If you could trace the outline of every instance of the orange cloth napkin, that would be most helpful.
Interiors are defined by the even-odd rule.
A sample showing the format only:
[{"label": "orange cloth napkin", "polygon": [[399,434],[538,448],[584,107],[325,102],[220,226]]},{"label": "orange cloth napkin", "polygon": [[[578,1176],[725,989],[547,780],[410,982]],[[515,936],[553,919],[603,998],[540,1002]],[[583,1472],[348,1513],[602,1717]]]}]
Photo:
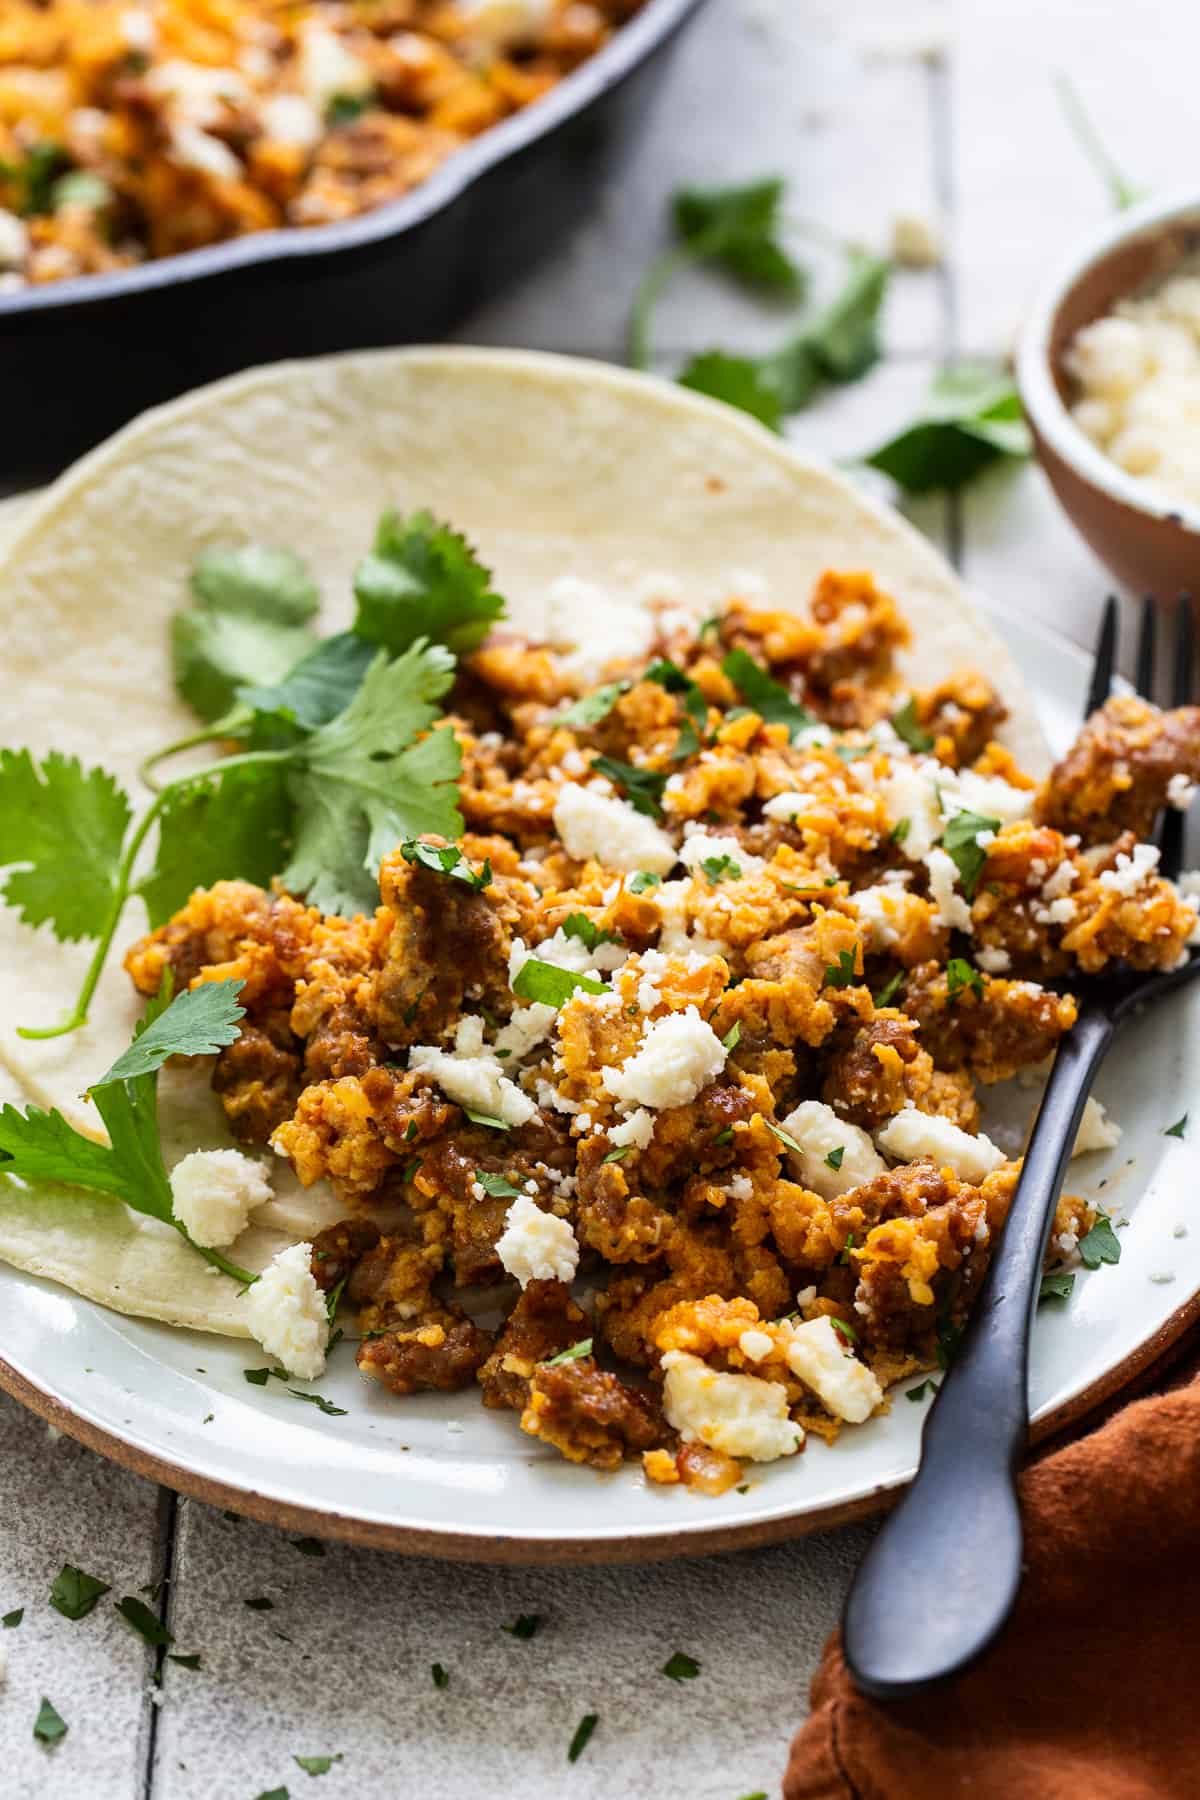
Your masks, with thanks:
[{"label": "orange cloth napkin", "polygon": [[927,1696],[899,1703],[874,1703],[854,1689],[835,1633],[812,1685],[813,1713],[794,1740],[784,1785],[785,1800],[1091,1800],[1192,1800],[1200,1796],[1200,1380],[1192,1357],[1184,1386],[1128,1405],[1094,1434],[1050,1454],[1023,1474],[1021,1485],[1027,1560],[1021,1596],[1012,1620],[993,1649],[966,1675]]}]

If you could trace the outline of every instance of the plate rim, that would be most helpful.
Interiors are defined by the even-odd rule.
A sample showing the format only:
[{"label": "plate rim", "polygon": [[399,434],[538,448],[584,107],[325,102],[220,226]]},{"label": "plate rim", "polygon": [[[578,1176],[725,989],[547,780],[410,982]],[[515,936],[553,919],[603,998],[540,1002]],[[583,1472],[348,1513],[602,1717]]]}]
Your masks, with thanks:
[{"label": "plate rim", "polygon": [[[211,1476],[119,1434],[72,1407],[26,1370],[0,1354],[0,1389],[56,1430],[133,1473],[183,1495],[275,1527],[366,1548],[492,1566],[586,1566],[648,1563],[765,1547],[870,1519],[890,1510],[913,1479],[908,1475],[893,1477],[854,1497],[757,1520],[685,1529],[665,1519],[661,1528],[627,1535],[491,1535],[483,1530],[415,1526],[310,1506]],[[1166,1360],[1192,1326],[1200,1323],[1200,1287],[1119,1362],[1030,1422],[1029,1450],[1065,1434]],[[1081,666],[1090,660],[1082,646],[1041,621],[976,596],[976,603],[1001,626],[1046,642]]]}]

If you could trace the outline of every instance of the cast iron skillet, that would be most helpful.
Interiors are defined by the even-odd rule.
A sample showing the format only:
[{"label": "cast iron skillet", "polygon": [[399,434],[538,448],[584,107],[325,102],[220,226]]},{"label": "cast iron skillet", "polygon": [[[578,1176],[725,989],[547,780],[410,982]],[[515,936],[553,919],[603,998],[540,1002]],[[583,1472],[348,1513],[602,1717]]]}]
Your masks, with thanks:
[{"label": "cast iron skillet", "polygon": [[[650,0],[607,46],[540,101],[475,138],[411,193],[372,212],[327,226],[258,233],[113,273],[33,287],[0,297],[0,477],[21,478],[50,472],[149,405],[240,368],[292,356],[434,338],[529,264],[580,211],[604,181],[610,161],[628,154],[668,46],[704,0]],[[264,455],[302,455],[302,443],[264,446]]]}]

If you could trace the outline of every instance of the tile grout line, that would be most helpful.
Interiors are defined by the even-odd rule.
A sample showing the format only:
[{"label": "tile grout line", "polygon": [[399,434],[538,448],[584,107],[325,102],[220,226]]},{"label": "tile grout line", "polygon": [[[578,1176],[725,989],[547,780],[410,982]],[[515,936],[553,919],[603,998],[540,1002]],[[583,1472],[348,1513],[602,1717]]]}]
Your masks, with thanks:
[{"label": "tile grout line", "polygon": [[[945,251],[938,273],[942,319],[940,359],[943,363],[959,356],[959,297],[954,265],[954,231],[957,195],[953,166],[953,111],[951,67],[948,55],[927,66],[926,86],[929,99],[933,184],[943,232]],[[951,492],[945,498],[945,528],[947,555],[955,568],[961,572],[965,558],[965,518],[960,494]]]},{"label": "tile grout line", "polygon": [[[173,1490],[160,1487],[156,1537],[157,1543],[156,1578],[161,1581],[157,1607],[158,1619],[169,1631],[173,1609],[179,1497]],[[152,1677],[153,1689],[147,1693],[145,1704],[148,1714],[144,1723],[144,1750],[140,1800],[152,1800],[155,1782],[161,1701],[154,1698],[154,1689],[162,1696],[167,1645],[156,1648]]]}]

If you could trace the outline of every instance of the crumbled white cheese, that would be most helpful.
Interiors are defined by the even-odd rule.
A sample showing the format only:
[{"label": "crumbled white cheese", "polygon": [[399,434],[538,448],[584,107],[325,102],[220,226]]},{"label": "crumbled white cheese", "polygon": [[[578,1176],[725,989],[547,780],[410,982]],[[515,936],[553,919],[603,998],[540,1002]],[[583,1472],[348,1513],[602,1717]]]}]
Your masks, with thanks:
[{"label": "crumbled white cheese", "polygon": [[983,776],[971,770],[945,771],[939,767],[938,784],[942,796],[944,816],[948,819],[957,812],[965,810],[988,817],[999,818],[1002,824],[1013,823],[1030,817],[1036,790],[1019,788],[996,776]]},{"label": "crumbled white cheese", "polygon": [[251,91],[242,76],[234,69],[193,63],[182,59],[168,59],[154,65],[142,79],[143,85],[152,97],[163,104],[173,126],[190,125],[202,130],[219,122],[224,106],[244,106],[251,100]]},{"label": "crumbled white cheese", "polygon": [[170,136],[170,156],[177,165],[223,180],[235,180],[241,175],[242,167],[238,158],[226,143],[195,125],[184,122],[173,127]]},{"label": "crumbled white cheese", "polygon": [[661,1358],[664,1372],[663,1409],[669,1424],[678,1431],[684,1442],[701,1442],[729,1456],[755,1461],[770,1461],[797,1451],[804,1440],[804,1430],[788,1417],[787,1392],[783,1385],[754,1376],[713,1371],[700,1359],[683,1351],[669,1351]]},{"label": "crumbled white cheese", "polygon": [[219,1248],[233,1243],[243,1232],[253,1211],[272,1197],[271,1183],[260,1163],[234,1149],[190,1152],[177,1163],[170,1176],[174,1216],[196,1244],[206,1248]]},{"label": "crumbled white cheese", "polygon": [[157,33],[155,20],[148,10],[141,8],[130,8],[119,14],[118,25],[125,44],[130,50],[145,55],[151,54],[156,47]]},{"label": "crumbled white cheese", "polygon": [[942,258],[942,245],[941,234],[935,222],[923,215],[911,212],[902,212],[895,216],[892,223],[892,259],[902,267],[917,270],[929,269],[938,265]]},{"label": "crumbled white cheese", "polygon": [[494,1046],[496,1054],[505,1053],[510,1067],[516,1065],[549,1037],[558,1014],[554,1007],[537,1002],[515,1009],[508,1023],[495,1035]]},{"label": "crumbled white cheese", "polygon": [[651,1024],[638,1051],[621,1067],[606,1066],[601,1073],[605,1089],[624,1104],[658,1109],[681,1106],[690,1102],[723,1070],[728,1052],[694,1005],[684,1011],[670,1014]]},{"label": "crumbled white cheese", "polygon": [[853,1355],[827,1315],[792,1327],[786,1353],[787,1362],[791,1371],[811,1389],[834,1416],[851,1423],[864,1422],[882,1401],[883,1391],[874,1373]]},{"label": "crumbled white cheese", "polygon": [[1077,873],[1075,865],[1067,858],[1045,879],[1041,889],[1042,898],[1048,903],[1067,895],[1075,883]]},{"label": "crumbled white cheese", "polygon": [[638,1108],[625,1120],[611,1129],[608,1135],[613,1145],[620,1147],[631,1145],[641,1149],[647,1148],[652,1140],[654,1129],[654,1122],[652,1114],[643,1108]]},{"label": "crumbled white cheese", "polygon": [[1139,842],[1134,846],[1132,855],[1119,854],[1114,868],[1102,871],[1099,877],[1100,886],[1124,897],[1135,896],[1145,882],[1154,876],[1160,859],[1160,852],[1157,847]]},{"label": "crumbled white cheese", "polygon": [[1171,808],[1183,812],[1189,811],[1196,793],[1196,784],[1180,771],[1171,776],[1166,791],[1166,801]]},{"label": "crumbled white cheese", "polygon": [[898,1163],[907,1163],[921,1157],[930,1157],[941,1166],[950,1166],[962,1180],[977,1183],[1007,1160],[1002,1151],[984,1134],[972,1135],[944,1117],[925,1114],[909,1105],[896,1115],[876,1136],[876,1144]]},{"label": "crumbled white cheese", "polygon": [[0,270],[18,270],[23,267],[29,248],[28,231],[22,220],[13,213],[0,208]]},{"label": "crumbled white cheese", "polygon": [[631,872],[640,869],[665,876],[677,861],[677,852],[670,838],[650,819],[619,798],[570,781],[559,790],[553,814],[555,828],[570,856],[581,861],[594,859],[607,867]]},{"label": "crumbled white cheese", "polygon": [[748,1328],[741,1333],[738,1342],[740,1351],[752,1362],[761,1362],[770,1354],[774,1346],[774,1341],[768,1333],[755,1328]]},{"label": "crumbled white cheese", "polygon": [[762,810],[764,817],[774,820],[789,821],[817,803],[815,796],[810,793],[789,790],[773,796],[763,803]]},{"label": "crumbled white cheese", "polygon": [[[546,637],[558,650],[563,667],[581,683],[594,687],[602,678],[608,664],[618,659],[635,659],[649,652],[657,630],[653,614],[643,605],[625,602],[604,588],[568,574],[553,581],[547,594]],[[499,10],[514,10],[505,0],[494,0]],[[520,10],[521,0],[516,0],[515,9]]]},{"label": "crumbled white cheese", "polygon": [[298,66],[298,79],[302,92],[322,115],[331,101],[337,96],[360,96],[369,92],[373,85],[373,77],[368,65],[348,49],[337,33],[320,23],[310,22],[301,27]]},{"label": "crumbled white cheese", "polygon": [[898,942],[914,909],[920,912],[920,904],[916,897],[905,892],[900,884],[890,882],[853,891],[849,897],[859,921],[866,929],[866,948],[873,952],[889,949]]},{"label": "crumbled white cheese", "polygon": [[999,947],[986,946],[975,951],[975,960],[979,968],[986,973],[994,975],[1002,975],[1011,968],[1011,958],[1009,952]]},{"label": "crumbled white cheese", "polygon": [[304,1241],[280,1251],[244,1296],[247,1327],[255,1338],[291,1375],[308,1381],[323,1373],[330,1330],[326,1299],[311,1272],[312,1244]]},{"label": "crumbled white cheese", "polygon": [[259,117],[262,132],[265,137],[275,142],[307,149],[316,145],[324,134],[324,128],[321,116],[311,101],[300,95],[281,93],[271,97],[262,104]]},{"label": "crumbled white cheese", "polygon": [[925,859],[929,872],[930,894],[937,908],[936,923],[968,933],[972,930],[971,909],[964,897],[956,889],[959,871],[951,856],[943,848],[934,848]]},{"label": "crumbled white cheese", "polygon": [[537,1106],[516,1084],[505,1076],[493,1053],[483,1045],[483,1020],[468,1015],[461,1020],[456,1030],[455,1048],[451,1053],[434,1046],[416,1045],[410,1051],[409,1066],[412,1071],[429,1075],[450,1099],[472,1112],[499,1118],[510,1126],[519,1126],[528,1122],[537,1112]]},{"label": "crumbled white cheese", "polygon": [[[800,1103],[781,1123],[781,1128],[799,1145],[800,1155],[788,1148],[789,1160],[803,1186],[827,1199],[835,1198],[883,1173],[885,1166],[865,1130],[841,1119],[830,1106],[815,1100],[808,1100]],[[827,1159],[840,1148],[843,1153],[838,1168],[831,1167]]]},{"label": "crumbled white cheese", "polygon": [[506,1215],[505,1230],[496,1242],[496,1251],[505,1270],[517,1279],[523,1289],[531,1280],[550,1280],[568,1282],[574,1279],[579,1259],[579,1246],[569,1222],[541,1209],[528,1195],[523,1194],[514,1200]]},{"label": "crumbled white cheese", "polygon": [[1077,910],[1075,901],[1069,896],[1064,895],[1045,906],[1037,906],[1032,910],[1035,921],[1042,924],[1065,925],[1072,923]]},{"label": "crumbled white cheese", "polygon": [[878,791],[894,827],[907,820],[907,831],[901,846],[902,855],[915,861],[924,860],[942,834],[943,822],[938,804],[934,778],[941,768],[937,763],[919,765],[908,762],[896,762],[886,777],[878,783]]},{"label": "crumbled white cheese", "polygon": [[1102,1104],[1093,1097],[1088,1097],[1084,1111],[1071,1153],[1072,1157],[1113,1148],[1119,1143],[1122,1133],[1121,1127],[1108,1117]]},{"label": "crumbled white cheese", "polygon": [[740,1170],[732,1176],[724,1190],[733,1199],[743,1202],[752,1200],[754,1192],[753,1183],[751,1177]]}]

